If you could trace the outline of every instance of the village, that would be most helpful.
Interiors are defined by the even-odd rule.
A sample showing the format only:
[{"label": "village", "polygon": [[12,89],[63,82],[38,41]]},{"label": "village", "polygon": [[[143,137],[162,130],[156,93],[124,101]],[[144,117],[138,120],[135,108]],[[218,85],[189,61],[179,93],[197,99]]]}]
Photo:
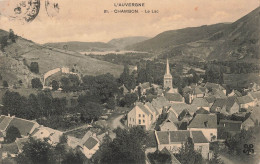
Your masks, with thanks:
[{"label": "village", "polygon": [[[1,115],[0,120],[0,154],[2,160],[16,158],[23,150],[24,145],[33,138],[37,140],[47,141],[51,145],[55,146],[62,142],[68,146],[71,150],[78,150],[83,154],[85,158],[91,161],[91,159],[99,149],[102,144],[106,134],[113,140],[116,136],[114,130],[118,128],[126,129],[130,129],[134,127],[140,127],[147,132],[150,136],[149,144],[145,144],[145,163],[154,163],[148,155],[157,152],[169,154],[173,163],[180,163],[175,156],[189,139],[193,141],[195,151],[200,153],[204,161],[211,161],[214,157],[214,150],[211,146],[217,144],[223,147],[227,138],[248,130],[259,126],[260,110],[259,104],[260,102],[260,87],[254,83],[251,87],[244,90],[243,94],[236,90],[232,90],[232,92],[227,94],[227,90],[219,84],[213,83],[204,83],[200,82],[185,87],[182,94],[179,93],[178,88],[173,88],[173,78],[171,73],[168,59],[166,60],[165,73],[163,80],[163,86],[152,84],[148,82],[140,84],[133,89],[129,91],[124,85],[119,88],[123,90],[123,94],[132,93],[141,94],[142,97],[146,97],[148,92],[153,89],[154,96],[151,101],[136,101],[130,110],[121,111],[119,110],[113,111],[109,110],[96,121],[71,130],[62,131],[41,125],[34,120],[28,120],[11,115]],[[9,139],[8,131],[14,127],[17,128],[22,136],[14,138],[13,142],[7,144],[5,141]]]}]

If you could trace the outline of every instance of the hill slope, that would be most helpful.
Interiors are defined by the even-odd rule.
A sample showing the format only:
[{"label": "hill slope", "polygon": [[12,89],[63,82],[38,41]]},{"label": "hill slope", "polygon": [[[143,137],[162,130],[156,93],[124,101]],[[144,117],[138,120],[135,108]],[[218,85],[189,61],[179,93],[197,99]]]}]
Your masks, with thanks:
[{"label": "hill slope", "polygon": [[128,37],[113,39],[108,42],[108,44],[112,45],[118,48],[119,49],[123,49],[128,46],[134,44],[150,39],[147,37],[139,36],[135,36],[133,37]]},{"label": "hill slope", "polygon": [[260,58],[259,52],[259,46],[260,22],[260,8],[258,7],[253,11],[248,14],[235,22],[231,24],[218,24],[207,26],[196,27],[188,28],[177,30],[167,31],[160,34],[151,39],[126,47],[130,50],[143,51],[150,51],[160,53],[164,55],[166,54],[173,57],[177,60],[181,60],[186,59],[191,57],[195,57],[202,61],[207,60],[237,60],[253,62],[255,61],[258,62],[256,59]]},{"label": "hill slope", "polygon": [[[25,84],[23,85],[28,86],[32,78],[37,77],[42,78],[44,73],[56,68],[67,67],[71,69],[76,67],[79,73],[83,75],[97,75],[101,74],[110,73],[115,76],[119,76],[123,70],[123,66],[114,64],[89,57],[73,51],[64,50],[40,45],[20,37],[16,38],[16,43],[13,43],[4,48],[5,53],[0,51],[0,72],[3,76],[3,79],[7,80],[10,84],[14,84],[21,79]],[[29,66],[31,62],[38,62],[39,66],[39,74],[34,74],[30,72],[27,66]]]}]

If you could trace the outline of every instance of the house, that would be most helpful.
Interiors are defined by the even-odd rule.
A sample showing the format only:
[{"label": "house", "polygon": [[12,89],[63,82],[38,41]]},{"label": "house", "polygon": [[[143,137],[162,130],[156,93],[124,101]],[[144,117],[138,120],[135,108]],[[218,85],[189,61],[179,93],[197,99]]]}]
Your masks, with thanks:
[{"label": "house", "polygon": [[201,131],[192,131],[184,130],[181,130],[177,131],[155,131],[155,135],[156,137],[158,150],[160,151],[166,148],[170,151],[175,154],[179,152],[179,150],[186,141],[190,138],[193,140],[194,145],[194,149],[201,152],[203,158],[208,159],[209,149],[209,142]]},{"label": "house", "polygon": [[92,132],[88,131],[81,140],[80,145],[79,144],[80,149],[85,156],[89,159],[94,155],[99,148],[100,144],[100,141],[97,139],[95,134],[92,134]]},{"label": "house", "polygon": [[214,114],[196,114],[196,115],[190,123],[187,128],[188,130],[195,131],[202,131],[203,135],[204,134],[208,141],[215,141],[217,138],[217,116]]},{"label": "house", "polygon": [[136,88],[135,87],[134,92],[140,92],[137,90],[140,90],[141,94],[144,95],[145,95],[147,90],[151,88],[151,86],[149,82],[144,82],[146,83],[139,83],[138,87],[137,85]]},{"label": "house", "polygon": [[247,108],[256,106],[255,100],[250,96],[248,95],[244,95],[246,96],[238,97],[237,96],[237,101],[239,105],[240,109],[244,108],[242,109],[249,109]]},{"label": "house", "polygon": [[21,153],[23,151],[23,147],[29,140],[29,138],[16,138],[15,142],[17,145],[19,153]]},{"label": "house", "polygon": [[242,124],[242,129],[247,130],[250,128],[255,127],[255,123],[253,119],[250,117],[248,117]]},{"label": "house", "polygon": [[195,98],[192,102],[191,106],[192,105],[196,107],[198,108],[196,109],[200,109],[201,107],[209,111],[210,109],[209,108],[209,104],[207,100],[203,98]]},{"label": "house", "polygon": [[31,120],[27,120],[19,118],[17,118],[14,116],[6,116],[2,115],[0,118],[0,131],[4,132],[5,133],[8,128],[12,126],[17,127],[20,132],[22,136],[27,136],[32,133],[35,129],[35,128],[39,127],[39,124],[35,121]]},{"label": "house", "polygon": [[217,90],[223,91],[223,92],[226,96],[226,89],[221,86],[221,85],[214,83],[207,82],[205,85],[205,86],[209,91],[213,91],[214,89]]},{"label": "house", "polygon": [[152,105],[159,113],[160,114],[164,111],[168,109],[171,105],[171,103],[169,103],[165,97],[161,96],[162,97],[158,97],[151,102]]},{"label": "house", "polygon": [[22,137],[23,137],[30,135],[38,126],[39,128],[39,124],[35,121],[27,120],[19,118],[13,117],[8,126],[7,129],[12,126],[16,127],[20,132]]},{"label": "house", "polygon": [[228,97],[233,97],[231,96],[240,97],[243,95],[238,91],[236,90],[231,90],[233,91],[229,94],[228,93]]},{"label": "house", "polygon": [[2,158],[0,159],[4,159],[8,157],[15,157],[17,156],[19,152],[18,147],[16,143],[17,142],[12,142],[14,143],[6,144],[2,144],[1,147],[0,151],[1,153]]},{"label": "house", "polygon": [[47,141],[52,145],[56,145],[60,142],[60,138],[63,134],[63,132],[49,128],[50,127],[39,126],[41,127],[36,128],[32,134],[30,135],[33,137],[37,139],[44,140],[42,139],[46,138],[50,139]]},{"label": "house", "polygon": [[171,158],[171,163],[174,164],[181,164],[171,151],[169,150],[165,147],[166,148],[164,148],[160,151],[162,154],[166,154],[170,156]]},{"label": "house", "polygon": [[248,95],[255,100],[255,101],[259,106],[260,104],[260,91],[255,91],[257,92],[249,92]]},{"label": "house", "polygon": [[172,104],[169,110],[172,110],[175,114],[176,112],[176,116],[179,117],[179,115],[184,111],[182,110],[187,110],[192,117],[197,110],[198,110],[196,106],[183,103],[179,103],[177,104]]},{"label": "house", "polygon": [[170,110],[167,114],[167,117],[164,122],[160,125],[159,126],[161,131],[171,131],[178,130],[178,126],[177,123],[179,122],[177,117],[175,113],[174,112]]},{"label": "house", "polygon": [[211,108],[216,99],[217,98],[213,95],[207,95],[209,96],[205,97],[205,99],[208,103],[210,108]]},{"label": "house", "polygon": [[242,126],[242,121],[225,120],[221,120],[219,121],[218,130],[218,139],[222,139],[225,140],[229,135],[233,135],[232,136],[236,134],[241,132]]},{"label": "house", "polygon": [[143,126],[147,131],[150,127],[153,119],[153,116],[149,109],[147,107],[140,103],[138,103],[127,115],[127,123],[128,127],[139,126]]},{"label": "house", "polygon": [[210,110],[210,112],[215,113],[219,112],[220,113],[227,115],[231,115],[235,113],[238,113],[239,111],[239,105],[236,101],[236,97],[232,96],[234,97],[229,97],[225,99],[217,98],[212,106]]},{"label": "house", "polygon": [[258,106],[256,107],[249,107],[249,109],[251,112],[250,117],[254,122],[256,126],[259,126],[260,124],[260,107]]},{"label": "house", "polygon": [[184,103],[184,98],[178,93],[174,93],[166,92],[168,93],[164,93],[166,94],[164,95],[167,100],[172,104],[179,103]]}]

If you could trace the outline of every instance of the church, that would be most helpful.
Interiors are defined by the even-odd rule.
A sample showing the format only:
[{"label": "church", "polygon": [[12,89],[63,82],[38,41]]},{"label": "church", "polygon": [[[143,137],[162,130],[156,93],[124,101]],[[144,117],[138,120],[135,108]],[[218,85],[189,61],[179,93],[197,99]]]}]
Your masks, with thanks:
[{"label": "church", "polygon": [[164,88],[164,97],[171,103],[184,103],[184,98],[179,94],[178,89],[179,88],[173,88],[172,82],[173,80],[173,78],[170,72],[170,68],[168,59],[167,58],[166,65],[166,71],[164,77],[163,90]]}]

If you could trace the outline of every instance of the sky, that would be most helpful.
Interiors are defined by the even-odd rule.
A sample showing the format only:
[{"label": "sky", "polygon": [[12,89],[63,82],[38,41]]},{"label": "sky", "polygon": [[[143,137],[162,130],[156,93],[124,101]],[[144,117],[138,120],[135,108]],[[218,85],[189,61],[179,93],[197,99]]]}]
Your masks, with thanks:
[{"label": "sky", "polygon": [[[252,11],[259,6],[260,0],[40,0],[40,11],[37,17],[32,21],[28,23],[17,19],[11,19],[11,16],[14,16],[14,10],[21,1],[30,1],[28,0],[0,0],[0,29],[8,30],[13,29],[15,33],[23,37],[38,43],[56,42],[77,41],[93,42],[97,41],[106,42],[112,39],[131,36],[143,36],[152,37],[164,31],[204,25],[214,24],[224,22],[233,22]],[[114,7],[119,3],[144,3],[144,7]],[[56,12],[53,8],[49,8],[47,13],[45,6],[45,1],[49,1],[50,4],[59,3],[59,12]],[[138,9],[139,13],[132,14],[126,13],[114,13],[115,8],[117,10]],[[144,13],[144,10],[158,10],[160,13]],[[108,10],[110,13],[104,13],[104,10]]]}]

